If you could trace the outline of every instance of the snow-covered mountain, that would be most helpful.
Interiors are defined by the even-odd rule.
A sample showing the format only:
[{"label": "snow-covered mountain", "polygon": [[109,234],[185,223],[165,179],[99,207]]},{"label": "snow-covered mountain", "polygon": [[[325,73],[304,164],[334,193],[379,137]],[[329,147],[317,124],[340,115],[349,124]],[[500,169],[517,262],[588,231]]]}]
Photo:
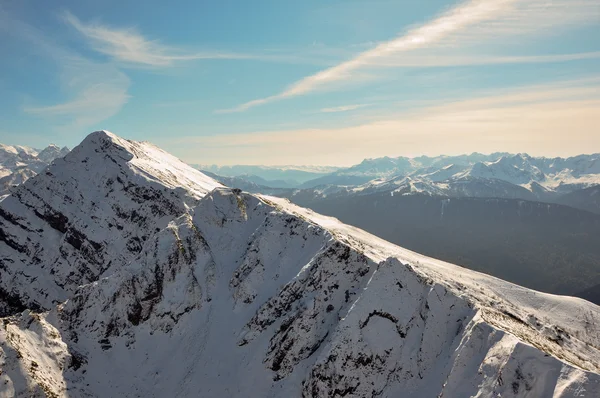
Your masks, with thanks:
[{"label": "snow-covered mountain", "polygon": [[32,179],[14,189],[11,195],[0,202],[0,226],[4,231],[0,238],[11,251],[10,266],[2,271],[0,283],[0,292],[15,298],[19,306],[49,308],[57,301],[63,301],[80,285],[94,281],[110,268],[128,261],[140,252],[145,241],[158,229],[164,228],[172,219],[181,215],[201,197],[219,184],[150,144],[130,142],[104,132],[98,132],[88,136],[81,144],[63,158],[56,159],[39,178]]},{"label": "snow-covered mountain", "polygon": [[459,173],[453,176],[456,180],[468,177],[473,178],[492,179],[496,179],[508,182],[517,185],[528,184],[532,182],[540,183],[544,181],[546,177],[542,171],[532,163],[532,158],[525,154],[519,154],[512,156],[504,156],[495,161],[489,162],[477,162],[463,173]]},{"label": "snow-covered mountain", "polygon": [[15,146],[0,144],[0,165],[5,166],[13,165],[21,161],[27,161],[36,157],[38,151],[30,147],[17,145]]},{"label": "snow-covered mountain", "polygon": [[[214,175],[224,175],[228,178],[233,178],[232,183],[240,187],[248,187],[255,192],[273,193],[286,198],[295,195],[318,198],[326,194],[361,194],[385,191],[406,194],[426,194],[454,197],[495,197],[509,199],[537,200],[552,203],[561,203],[559,197],[579,190],[600,185],[600,154],[584,155],[568,158],[556,158],[534,157],[524,154],[493,153],[488,155],[475,153],[468,155],[406,158],[408,157],[366,159],[353,167],[343,168],[296,185],[292,182],[267,180],[240,172],[248,170],[242,166],[225,167],[217,170],[213,166]],[[294,186],[300,189],[293,193]],[[282,189],[275,193],[274,188]],[[260,169],[260,165],[253,168]]]},{"label": "snow-covered mountain", "polygon": [[[325,196],[324,192],[337,195],[362,195],[377,192],[389,192],[393,194],[428,194],[434,196],[461,197],[489,197],[532,200],[554,203],[564,203],[561,199],[564,195],[584,189],[600,185],[600,154],[585,155],[569,158],[537,158],[524,154],[513,155],[502,153],[489,155],[473,154],[469,155],[409,158],[391,158],[367,159],[360,164],[305,183],[304,190],[291,193],[286,191],[280,195],[287,197],[300,196],[317,198]],[[586,209],[591,206],[583,203],[579,208]]]},{"label": "snow-covered mountain", "polygon": [[107,132],[95,132],[69,154],[29,180],[0,202],[0,280],[4,305],[3,327],[0,331],[0,396],[57,396],[61,397],[270,396],[339,397],[391,396],[571,397],[600,395],[600,307],[579,299],[543,294],[402,249],[362,231],[271,196],[253,195],[225,187],[149,144],[127,141]]},{"label": "snow-covered mountain", "polygon": [[53,144],[49,145],[49,146],[42,150],[37,154],[37,158],[42,161],[47,163],[51,163],[54,159],[64,157],[70,150],[66,147],[60,148]]},{"label": "snow-covered mountain", "polygon": [[413,158],[403,157],[388,157],[365,159],[359,164],[346,168],[342,168],[324,176],[304,183],[301,188],[312,188],[323,185],[360,185],[376,179],[388,179],[393,178],[398,179],[408,176],[420,177],[431,174],[431,181],[439,181],[439,177],[432,175],[444,169],[448,172],[454,170],[448,177],[480,161],[486,161],[495,160],[506,154],[502,153],[496,153],[488,155],[474,153],[469,155],[428,157],[422,156]]},{"label": "snow-covered mountain", "polygon": [[65,156],[69,151],[68,147],[60,148],[52,144],[41,151],[28,147],[22,146],[11,146],[0,144],[0,196],[7,194],[10,188],[20,184],[41,171],[55,159]]},{"label": "snow-covered mountain", "polygon": [[476,197],[517,199],[536,200],[536,195],[526,188],[500,179],[479,178],[467,176],[459,178],[453,178],[440,181],[433,181],[425,177],[416,176],[412,177],[405,177],[374,180],[362,185],[343,190],[351,195],[361,195],[379,192],[390,192],[392,195],[397,194],[405,195],[418,194],[426,194],[432,196],[459,197]]},{"label": "snow-covered mountain", "polygon": [[361,163],[348,168],[344,168],[316,179],[305,182],[300,188],[312,188],[324,185],[341,185],[346,186],[363,184],[374,179],[382,178],[395,175],[400,176],[408,175],[411,172],[420,167],[420,163],[405,157],[390,158],[392,157],[382,157],[384,158],[364,159]]},{"label": "snow-covered mountain", "polygon": [[600,154],[584,155],[567,158],[556,158],[532,157],[526,154],[504,156],[495,161],[489,162],[478,162],[467,170],[451,177],[458,180],[464,177],[490,179],[497,179],[528,188],[532,191],[531,184],[538,184],[546,189],[560,193],[566,193],[576,189],[584,188],[600,184]]},{"label": "snow-covered mountain", "polygon": [[37,151],[32,148],[20,146],[11,146],[0,144],[0,177],[3,177],[9,174],[11,174],[14,169],[25,166],[36,159]]}]

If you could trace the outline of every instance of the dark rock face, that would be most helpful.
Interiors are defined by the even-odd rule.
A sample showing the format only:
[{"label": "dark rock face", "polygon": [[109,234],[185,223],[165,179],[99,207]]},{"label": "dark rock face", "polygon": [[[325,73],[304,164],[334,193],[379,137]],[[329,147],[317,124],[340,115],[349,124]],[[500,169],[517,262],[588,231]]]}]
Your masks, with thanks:
[{"label": "dark rock face", "polygon": [[[193,309],[202,307],[204,293],[195,273],[196,262],[207,265],[213,261],[205,241],[197,233],[188,216],[183,216],[157,235],[150,241],[143,255],[135,260],[136,273],[126,273],[124,281],[120,279],[122,275],[103,279],[98,287],[82,287],[61,312],[61,317],[71,330],[71,335],[76,334],[76,330],[87,327],[89,333],[97,334],[101,345],[108,347],[112,337],[120,336],[123,331],[151,320],[158,329],[169,331],[177,324],[179,318]],[[164,302],[166,296],[172,293],[172,287],[177,277],[187,280],[185,286],[177,286],[185,291],[186,298],[183,303],[172,303]],[[93,325],[85,324],[83,314],[98,311],[98,305],[103,306],[100,311],[104,313],[104,319],[94,320]],[[98,302],[94,295],[105,289],[113,292],[105,294],[111,298],[106,302]],[[111,287],[116,283],[120,284],[117,291]],[[171,288],[168,294],[164,291]]]},{"label": "dark rock face", "polygon": [[[247,326],[249,331],[245,338],[245,342],[252,341],[255,335],[262,332],[275,322],[282,320],[278,329],[271,339],[266,360],[267,366],[277,373],[275,378],[281,378],[290,373],[296,364],[312,355],[327,338],[331,325],[336,324],[343,311],[348,309],[351,303],[339,307],[337,311],[327,309],[334,303],[344,301],[346,291],[353,296],[365,285],[376,266],[364,256],[339,243],[334,243],[313,260],[309,269],[294,281],[285,285],[278,294],[262,306]],[[301,340],[291,337],[300,334],[307,336]],[[311,297],[312,305],[306,305],[306,298]]]}]

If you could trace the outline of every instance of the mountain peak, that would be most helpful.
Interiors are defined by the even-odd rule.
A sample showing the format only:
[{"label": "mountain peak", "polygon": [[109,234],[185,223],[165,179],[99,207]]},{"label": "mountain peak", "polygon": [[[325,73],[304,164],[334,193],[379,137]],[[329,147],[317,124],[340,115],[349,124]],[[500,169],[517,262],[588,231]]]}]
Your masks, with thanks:
[{"label": "mountain peak", "polygon": [[137,178],[148,180],[171,189],[182,189],[191,193],[197,199],[203,196],[212,189],[222,185],[170,154],[148,142],[138,142],[125,139],[105,130],[100,130],[89,134],[80,145],[73,149],[66,159],[71,162],[73,161],[87,163],[91,162],[100,167],[113,167],[109,165],[105,165],[107,160],[112,163],[135,174]]},{"label": "mountain peak", "polygon": [[70,150],[66,147],[61,148],[54,144],[51,144],[42,150],[37,154],[37,158],[43,162],[50,163],[54,160],[58,158],[64,157]]},{"label": "mountain peak", "polygon": [[131,160],[134,156],[131,146],[127,141],[106,130],[99,130],[101,131],[96,131],[90,134],[84,139],[80,145],[73,150],[74,153],[84,153],[87,155],[90,151],[106,153],[110,153],[118,156],[126,161]]},{"label": "mountain peak", "polygon": [[[209,192],[220,184],[151,144],[126,140],[106,131],[98,131],[87,136],[84,141],[64,157],[54,161],[41,173],[15,188],[11,195],[0,203],[0,214],[4,214],[7,223],[0,222],[0,228],[8,230],[8,224],[22,226],[4,234],[3,239],[14,252],[11,279],[0,277],[0,289],[9,292],[22,286],[18,295],[21,303],[31,303],[42,308],[48,308],[55,299],[63,299],[80,284],[92,282],[115,265],[137,254],[146,240],[159,229],[164,228],[170,220],[183,214]],[[40,268],[36,273],[23,271],[42,262],[49,266]],[[0,312],[9,312],[13,310],[0,308]]]}]

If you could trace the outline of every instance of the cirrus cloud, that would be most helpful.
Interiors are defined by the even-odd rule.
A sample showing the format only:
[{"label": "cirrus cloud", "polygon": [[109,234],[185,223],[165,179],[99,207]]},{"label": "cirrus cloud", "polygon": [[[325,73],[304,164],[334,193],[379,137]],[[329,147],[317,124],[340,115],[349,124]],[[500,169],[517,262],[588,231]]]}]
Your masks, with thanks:
[{"label": "cirrus cloud", "polygon": [[248,59],[253,57],[249,55],[223,52],[192,52],[183,50],[173,46],[166,45],[156,40],[150,40],[146,38],[134,28],[127,28],[121,29],[108,27],[97,22],[86,24],[67,10],[62,18],[87,39],[94,50],[110,57],[115,61],[134,66],[157,67],[166,67],[173,66],[176,62],[205,59]]},{"label": "cirrus cloud", "polygon": [[[492,42],[502,37],[521,37],[535,33],[553,34],[563,27],[571,27],[596,21],[600,14],[600,9],[596,0],[558,0],[551,2],[544,0],[465,0],[465,1],[436,18],[393,39],[377,44],[374,48],[360,53],[346,61],[299,80],[277,94],[249,101],[235,107],[218,111],[218,113],[242,112],[257,106],[321,90],[335,82],[351,82],[358,71],[368,67],[393,66],[403,62],[397,58],[414,51],[432,49],[439,50],[441,45],[454,51]],[[489,63],[530,62],[544,62],[543,58],[505,57],[488,58]],[[455,57],[447,61],[460,64],[466,61],[477,64],[477,58],[471,55],[458,60],[455,53],[450,55]],[[560,56],[548,56],[545,62],[561,62]],[[412,61],[414,67],[420,62],[437,63],[431,60],[432,54],[428,54],[429,60]],[[586,54],[579,59],[596,58],[598,54]],[[563,60],[574,60],[578,55],[565,55]]]}]

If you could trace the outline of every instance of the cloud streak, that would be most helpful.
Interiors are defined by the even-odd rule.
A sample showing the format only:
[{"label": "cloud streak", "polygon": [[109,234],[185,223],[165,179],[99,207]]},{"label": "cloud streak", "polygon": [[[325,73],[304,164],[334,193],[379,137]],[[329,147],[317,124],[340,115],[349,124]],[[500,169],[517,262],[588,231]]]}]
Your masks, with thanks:
[{"label": "cloud streak", "polygon": [[70,12],[65,12],[62,18],[86,38],[94,50],[108,56],[114,60],[128,65],[150,67],[169,67],[180,61],[185,61],[205,59],[248,59],[253,57],[249,55],[220,52],[187,52],[172,46],[165,45],[155,40],[148,40],[134,28],[118,29],[105,26],[98,23],[85,24]]},{"label": "cloud streak", "polygon": [[[419,66],[424,63],[434,66],[442,66],[440,62],[427,57],[402,63],[400,56],[413,51],[431,48],[441,45],[455,49],[464,46],[479,44],[486,40],[493,40],[502,35],[511,35],[526,34],[540,30],[549,31],[548,27],[570,25],[585,21],[593,21],[598,12],[593,0],[580,0],[574,1],[558,0],[550,3],[543,0],[467,0],[440,16],[391,40],[379,44],[369,50],[365,51],[346,61],[299,80],[278,94],[250,101],[233,108],[219,111],[220,113],[241,112],[254,107],[280,100],[307,94],[322,89],[335,82],[352,80],[357,71],[364,68],[376,66]],[[479,62],[473,57],[447,57],[446,62],[456,65],[465,64],[483,64],[525,62],[555,62],[598,57],[589,53],[577,59],[577,55],[525,57],[491,57]]]},{"label": "cloud streak", "polygon": [[366,107],[370,105],[371,104],[356,104],[352,105],[348,105],[335,107],[323,108],[320,111],[324,113],[328,113],[345,112],[354,110]]},{"label": "cloud streak", "polygon": [[351,59],[307,77],[295,83],[282,92],[278,94],[261,99],[250,101],[228,111],[235,112],[244,111],[253,107],[278,100],[305,94],[316,90],[329,83],[349,78],[354,71],[369,64],[380,58],[423,47],[441,39],[447,35],[466,26],[491,18],[505,7],[517,0],[484,1],[478,0],[471,0],[453,9],[441,16],[392,40],[378,44],[372,49],[363,52]]},{"label": "cloud streak", "polygon": [[379,67],[438,67],[461,66],[495,65],[510,64],[558,63],[583,60],[596,59],[600,59],[600,52],[586,52],[582,53],[547,55],[514,56],[474,55],[414,55],[391,57],[372,64],[372,66]]}]

